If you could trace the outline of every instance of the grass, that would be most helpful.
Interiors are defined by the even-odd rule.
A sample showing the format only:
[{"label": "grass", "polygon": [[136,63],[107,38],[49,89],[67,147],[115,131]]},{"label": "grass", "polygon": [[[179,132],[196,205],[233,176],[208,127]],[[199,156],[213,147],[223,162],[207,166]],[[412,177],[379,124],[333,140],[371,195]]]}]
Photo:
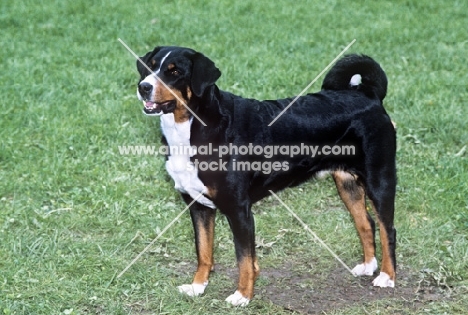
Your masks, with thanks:
[{"label": "grass", "polygon": [[[390,2],[346,1],[184,1],[129,2],[123,1],[5,1],[0,4],[1,41],[0,104],[0,314],[237,314],[239,310],[226,306],[224,299],[234,288],[234,281],[227,274],[215,273],[207,293],[198,300],[178,296],[175,287],[190,280],[195,258],[190,221],[186,215],[120,279],[115,276],[185,207],[166,175],[162,159],[119,155],[117,146],[128,144],[159,145],[159,120],[143,116],[135,94],[137,76],[134,59],[116,40],[121,38],[140,55],[158,45],[188,46],[201,51],[214,60],[223,73],[218,85],[223,89],[249,97],[272,98],[291,96],[301,91],[341,49],[353,39],[358,39],[350,51],[366,53],[379,61],[388,74],[390,85],[385,103],[389,113],[398,125],[398,164],[399,176],[396,223],[399,232],[398,257],[401,266],[449,293],[450,298],[427,303],[421,308],[413,309],[402,303],[400,313],[463,314],[468,311],[468,303],[464,297],[468,283],[468,166],[466,148],[468,137],[466,125],[468,92],[468,39],[466,35],[467,7],[465,1],[396,1]],[[293,209],[351,266],[360,258],[359,245],[348,214],[343,210],[331,182],[326,180],[283,192],[280,197]],[[301,228],[274,199],[268,199],[255,206],[259,242],[277,242],[259,249],[261,267],[274,268],[295,256],[314,259],[319,267],[309,271],[321,276],[334,259],[308,238]],[[230,233],[225,219],[219,216],[216,247],[217,263],[234,268],[234,256]],[[264,296],[256,299],[242,312],[246,314],[291,314]],[[362,310],[393,315],[386,300],[328,312],[339,314],[362,314]],[[257,286],[260,290],[269,284],[260,278]]]}]

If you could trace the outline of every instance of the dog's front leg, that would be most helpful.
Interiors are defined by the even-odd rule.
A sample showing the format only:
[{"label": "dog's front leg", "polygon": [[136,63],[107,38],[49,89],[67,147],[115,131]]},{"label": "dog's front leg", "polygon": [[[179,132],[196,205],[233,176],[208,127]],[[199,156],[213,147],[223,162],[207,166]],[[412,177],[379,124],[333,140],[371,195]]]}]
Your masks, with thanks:
[{"label": "dog's front leg", "polygon": [[254,219],[250,209],[252,205],[248,204],[233,210],[225,213],[228,219],[233,234],[236,254],[239,272],[239,278],[237,291],[225,300],[235,306],[246,306],[250,301],[253,298],[255,281],[259,274],[259,268],[255,252],[255,232]]},{"label": "dog's front leg", "polygon": [[[195,242],[198,261],[198,266],[192,284],[183,285],[178,287],[179,291],[190,296],[197,296],[203,294],[208,283],[209,275],[214,268],[213,248],[214,240],[214,234],[216,210],[202,205],[196,202],[190,208],[190,212],[195,233]],[[187,195],[182,195],[187,203],[191,202],[193,200]]]}]

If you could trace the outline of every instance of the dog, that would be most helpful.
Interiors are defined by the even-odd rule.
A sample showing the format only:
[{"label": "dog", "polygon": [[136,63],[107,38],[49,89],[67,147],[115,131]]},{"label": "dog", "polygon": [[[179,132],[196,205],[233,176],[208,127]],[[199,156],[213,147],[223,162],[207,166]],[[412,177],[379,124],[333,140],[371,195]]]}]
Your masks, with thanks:
[{"label": "dog", "polygon": [[[394,226],[394,207],[396,188],[396,131],[383,105],[387,90],[387,77],[380,65],[369,56],[353,54],[342,57],[325,76],[320,92],[303,95],[297,99],[263,100],[247,99],[219,89],[215,82],[222,75],[214,62],[201,53],[189,48],[170,46],[158,46],[139,59],[137,66],[140,76],[137,88],[137,96],[142,103],[145,115],[160,116],[163,137],[169,146],[183,144],[200,148],[209,146],[213,150],[208,153],[192,152],[168,156],[166,167],[186,203],[191,204],[190,212],[195,234],[195,242],[198,264],[192,283],[178,287],[179,291],[190,296],[197,296],[205,293],[210,273],[214,268],[213,250],[216,208],[225,215],[232,230],[239,273],[237,290],[225,300],[235,306],[246,306],[254,295],[254,284],[260,272],[255,250],[255,231],[251,205],[274,192],[297,185],[326,171],[332,175],[340,197],[353,218],[363,249],[363,260],[352,271],[356,276],[373,275],[378,268],[375,239],[376,224],[366,208],[366,197],[371,205],[379,226],[382,253],[380,274],[373,280],[373,285],[379,287],[394,287],[396,274],[396,230]],[[290,145],[299,143],[305,148],[312,143],[320,147],[346,145],[352,145],[355,150],[353,155],[315,154],[274,154],[258,156],[252,150],[274,148],[280,151]],[[234,150],[222,155],[218,154],[227,147]]]}]

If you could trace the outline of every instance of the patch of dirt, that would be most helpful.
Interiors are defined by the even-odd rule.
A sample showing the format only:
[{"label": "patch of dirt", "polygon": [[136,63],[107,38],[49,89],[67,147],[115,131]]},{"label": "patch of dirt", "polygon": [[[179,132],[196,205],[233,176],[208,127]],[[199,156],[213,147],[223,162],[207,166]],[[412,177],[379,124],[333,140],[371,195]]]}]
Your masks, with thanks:
[{"label": "patch of dirt", "polygon": [[[372,286],[372,281],[378,273],[373,276],[354,277],[340,265],[332,272],[321,272],[310,270],[305,270],[302,263],[292,260],[283,263],[279,268],[262,268],[255,290],[255,299],[269,300],[274,304],[292,312],[296,312],[304,314],[325,314],[330,311],[353,306],[360,306],[373,301],[382,301],[388,305],[386,308],[396,314],[413,314],[398,310],[399,308],[415,310],[421,308],[426,302],[445,300],[449,299],[448,294],[442,287],[438,287],[425,279],[420,277],[417,273],[402,269],[397,270],[397,280],[395,288],[377,288]],[[215,272],[226,273],[236,282],[237,269],[223,267],[218,265]],[[399,307],[393,304],[398,302]]]}]

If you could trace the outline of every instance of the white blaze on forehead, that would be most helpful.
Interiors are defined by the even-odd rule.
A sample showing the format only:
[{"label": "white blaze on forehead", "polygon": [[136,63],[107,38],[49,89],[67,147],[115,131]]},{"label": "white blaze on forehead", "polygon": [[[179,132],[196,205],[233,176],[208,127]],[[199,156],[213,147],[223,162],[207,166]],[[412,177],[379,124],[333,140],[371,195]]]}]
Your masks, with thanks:
[{"label": "white blaze on forehead", "polygon": [[161,69],[162,66],[165,60],[169,55],[171,52],[170,50],[161,60],[159,68],[154,72],[147,76],[142,82],[150,83],[154,87],[158,80],[154,77],[156,76],[160,73]]},{"label": "white blaze on forehead", "polygon": [[159,68],[154,74],[158,75],[165,60],[167,58],[171,52],[170,50],[161,60]]}]

